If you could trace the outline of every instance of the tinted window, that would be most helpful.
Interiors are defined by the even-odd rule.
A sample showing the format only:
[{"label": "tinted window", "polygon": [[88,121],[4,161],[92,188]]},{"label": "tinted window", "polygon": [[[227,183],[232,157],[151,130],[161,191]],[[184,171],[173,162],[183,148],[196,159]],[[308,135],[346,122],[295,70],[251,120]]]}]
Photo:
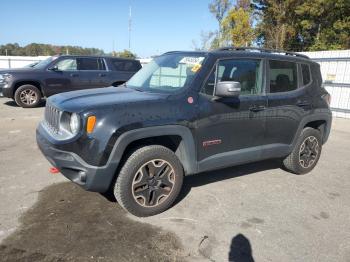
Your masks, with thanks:
[{"label": "tinted window", "polygon": [[72,58],[67,58],[69,59],[64,59],[57,62],[56,66],[59,71],[73,71],[77,70],[77,64],[76,59]]},{"label": "tinted window", "polygon": [[136,61],[126,61],[116,60],[112,60],[112,63],[116,71],[129,71],[134,72],[138,71],[141,67],[139,63]]},{"label": "tinted window", "polygon": [[303,81],[303,85],[307,85],[308,84],[311,82],[311,78],[310,69],[308,65],[304,64],[301,65],[302,71]]},{"label": "tinted window", "polygon": [[297,67],[295,63],[291,62],[282,61],[278,61],[272,60],[273,61],[269,61],[270,69],[269,75],[270,77],[270,93],[283,92],[285,92],[297,89]]},{"label": "tinted window", "polygon": [[[224,60],[220,61],[215,71],[213,71],[204,85],[201,92],[212,96],[214,92],[215,78],[217,82],[224,81],[233,81],[241,83],[241,94],[245,95],[248,94],[257,94],[261,93],[261,64],[262,64],[260,60],[252,59],[236,59],[234,60]],[[217,77],[214,76],[217,74]]]},{"label": "tinted window", "polygon": [[98,67],[99,65],[99,70],[106,70],[106,68],[105,64],[104,59],[100,58],[99,60],[98,58],[98,64],[99,62]]},{"label": "tinted window", "polygon": [[79,70],[99,70],[99,63],[97,58],[77,58],[78,71]]}]

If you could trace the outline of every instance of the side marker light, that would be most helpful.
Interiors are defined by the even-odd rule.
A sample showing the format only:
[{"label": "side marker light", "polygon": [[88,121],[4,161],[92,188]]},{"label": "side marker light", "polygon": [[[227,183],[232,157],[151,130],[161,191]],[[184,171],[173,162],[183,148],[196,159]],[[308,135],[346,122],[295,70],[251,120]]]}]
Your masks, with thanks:
[{"label": "side marker light", "polygon": [[96,117],[94,116],[89,116],[87,120],[87,124],[86,129],[87,133],[89,133],[89,134],[93,132],[96,122]]}]

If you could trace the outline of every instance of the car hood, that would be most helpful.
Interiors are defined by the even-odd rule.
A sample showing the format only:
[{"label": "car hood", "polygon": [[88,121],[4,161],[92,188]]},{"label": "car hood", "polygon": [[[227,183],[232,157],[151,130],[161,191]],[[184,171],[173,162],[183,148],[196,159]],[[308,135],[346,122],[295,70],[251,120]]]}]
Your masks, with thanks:
[{"label": "car hood", "polygon": [[123,87],[110,87],[106,88],[90,89],[84,90],[61,93],[53,96],[48,99],[48,103],[49,103],[61,110],[71,112],[80,112],[89,110],[93,110],[98,108],[116,106],[128,104],[129,105],[134,103],[143,102],[147,104],[151,101],[166,99],[168,95],[164,94],[153,93],[143,92],[137,91],[129,88]]},{"label": "car hood", "polygon": [[39,71],[38,69],[29,67],[27,68],[18,68],[6,69],[2,69],[0,70],[0,74],[4,74],[6,73],[10,74],[17,73],[23,73]]}]

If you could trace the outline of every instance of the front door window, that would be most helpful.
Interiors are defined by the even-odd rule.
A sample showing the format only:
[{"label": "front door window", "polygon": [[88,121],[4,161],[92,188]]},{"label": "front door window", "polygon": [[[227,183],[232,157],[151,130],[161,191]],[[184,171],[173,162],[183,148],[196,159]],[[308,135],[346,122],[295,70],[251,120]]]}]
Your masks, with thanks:
[{"label": "front door window", "polygon": [[259,94],[262,93],[262,64],[261,60],[253,59],[226,59],[220,61],[217,65],[216,70],[213,70],[207,81],[202,88],[201,92],[208,95],[213,95],[214,91],[215,83],[222,81],[233,81],[241,83],[241,95]]},{"label": "front door window", "polygon": [[77,69],[77,63],[75,58],[67,58],[69,59],[64,59],[57,62],[56,66],[59,71],[76,71]]}]

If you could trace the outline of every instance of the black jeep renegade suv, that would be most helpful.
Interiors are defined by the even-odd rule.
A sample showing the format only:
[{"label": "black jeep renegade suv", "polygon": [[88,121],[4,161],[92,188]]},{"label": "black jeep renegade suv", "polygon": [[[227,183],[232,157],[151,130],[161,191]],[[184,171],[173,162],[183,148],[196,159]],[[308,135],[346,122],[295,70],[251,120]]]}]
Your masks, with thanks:
[{"label": "black jeep renegade suv", "polygon": [[55,94],[83,89],[117,86],[122,84],[126,81],[142,67],[138,60],[104,56],[99,57],[91,56],[78,56],[64,55],[62,56],[53,56],[31,67],[1,70],[0,73],[0,95],[2,91],[4,96],[14,99],[18,106],[28,108],[35,107],[39,104],[42,97],[48,97]]},{"label": "black jeep renegade suv", "polygon": [[111,189],[120,205],[136,216],[147,216],[159,213],[170,207],[180,192],[183,180],[183,176],[270,158],[281,158],[286,169],[296,174],[305,174],[313,169],[320,157],[322,145],[326,142],[330,132],[332,117],[329,107],[330,97],[323,87],[319,65],[311,61],[308,57],[293,53],[272,50],[229,47],[209,52],[170,52],[156,58],[132,77],[124,86],[62,93],[49,98],[46,105],[45,118],[37,128],[37,142],[44,155],[64,176],[90,191],[104,192]]}]

